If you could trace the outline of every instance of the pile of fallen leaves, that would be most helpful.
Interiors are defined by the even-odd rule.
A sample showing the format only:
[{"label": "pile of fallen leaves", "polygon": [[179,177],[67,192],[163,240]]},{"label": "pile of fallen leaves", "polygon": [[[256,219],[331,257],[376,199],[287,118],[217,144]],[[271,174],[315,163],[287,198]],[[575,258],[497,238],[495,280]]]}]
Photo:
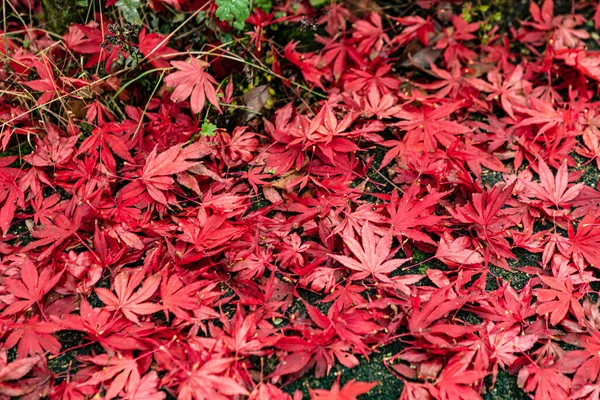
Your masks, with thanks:
[{"label": "pile of fallen leaves", "polygon": [[501,369],[515,376],[521,389],[537,399],[597,399],[600,394],[600,312],[598,306],[600,255],[600,196],[589,176],[600,167],[599,46],[600,9],[596,1],[575,1],[560,15],[551,0],[529,5],[529,14],[513,25],[493,16],[494,9],[469,3],[428,0],[408,2],[403,10],[370,2],[257,1],[245,22],[228,17],[223,1],[150,0],[132,17],[125,1],[91,4],[83,22],[70,24],[62,36],[47,31],[30,19],[42,8],[36,1],[5,1],[0,51],[0,234],[0,398],[47,399],[302,399],[303,393],[288,386],[305,376],[325,377],[342,365],[348,371],[393,345],[394,353],[381,361],[395,378],[383,382],[354,380],[349,371],[328,388],[304,387],[310,399],[352,400],[379,385],[403,387],[401,399],[476,399],[491,389]]}]

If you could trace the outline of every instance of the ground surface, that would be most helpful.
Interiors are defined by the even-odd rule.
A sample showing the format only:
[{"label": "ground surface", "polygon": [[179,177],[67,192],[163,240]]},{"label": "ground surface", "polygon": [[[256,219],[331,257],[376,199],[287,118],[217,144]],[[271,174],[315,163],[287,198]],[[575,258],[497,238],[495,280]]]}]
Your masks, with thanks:
[{"label": "ground surface", "polygon": [[3,11],[0,87],[0,258],[0,395],[34,398],[215,399],[334,399],[336,380],[380,383],[342,399],[506,399],[577,400],[600,391],[600,318],[598,314],[600,243],[599,194],[600,118],[595,118],[600,80],[600,16],[596,2],[460,1],[187,1],[183,0],[27,2],[14,0]]}]

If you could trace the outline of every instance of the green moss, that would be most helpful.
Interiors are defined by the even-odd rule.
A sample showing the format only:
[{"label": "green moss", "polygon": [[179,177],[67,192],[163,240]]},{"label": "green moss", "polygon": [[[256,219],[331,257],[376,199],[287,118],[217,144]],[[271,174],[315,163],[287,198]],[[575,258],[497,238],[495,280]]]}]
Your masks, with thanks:
[{"label": "green moss", "polygon": [[74,22],[78,18],[76,0],[42,0],[42,3],[44,11],[44,18],[47,28],[54,33],[61,34],[66,30],[67,26]]},{"label": "green moss", "polygon": [[363,357],[359,357],[360,363],[356,368],[349,369],[339,365],[334,366],[334,367],[328,376],[318,379],[314,378],[314,371],[309,371],[306,375],[306,379],[302,379],[292,383],[283,389],[292,395],[297,389],[303,391],[304,398],[308,398],[308,387],[330,389],[338,374],[341,374],[341,386],[352,379],[359,381],[369,382],[378,381],[380,384],[374,388],[368,393],[358,397],[362,400],[377,400],[398,399],[402,391],[403,387],[402,381],[394,376],[385,366],[383,362],[384,357],[390,357],[400,351],[401,347],[397,344],[381,347],[378,353],[374,354],[369,360]]},{"label": "green moss", "polygon": [[68,330],[58,332],[56,335],[62,345],[62,351],[57,357],[48,357],[48,367],[53,373],[57,375],[56,382],[60,382],[66,377],[65,373],[69,371],[76,371],[80,364],[76,357],[83,355],[95,355],[105,352],[98,343],[90,343],[86,345],[87,340],[82,332]]},{"label": "green moss", "polygon": [[486,393],[482,396],[486,400],[525,400],[530,398],[522,389],[518,387],[516,377],[513,376],[504,371],[500,371],[497,376],[496,384],[492,386],[492,377],[488,376],[485,381],[487,388]]},{"label": "green moss", "polygon": [[483,185],[485,186],[492,187],[497,183],[501,181],[502,181],[502,173],[500,172],[489,170],[485,168],[482,168],[481,180]]}]

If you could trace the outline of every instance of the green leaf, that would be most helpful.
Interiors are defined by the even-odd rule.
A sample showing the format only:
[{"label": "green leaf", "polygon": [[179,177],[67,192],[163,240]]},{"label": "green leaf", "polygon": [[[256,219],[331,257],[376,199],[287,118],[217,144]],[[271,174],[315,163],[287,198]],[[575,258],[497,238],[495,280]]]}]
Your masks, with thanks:
[{"label": "green leaf", "polygon": [[134,25],[141,25],[142,23],[140,15],[138,10],[141,4],[140,0],[118,0],[115,4],[122,13],[126,21]]},{"label": "green leaf", "polygon": [[217,126],[213,124],[208,122],[204,122],[202,125],[200,134],[203,136],[215,136],[216,134]]},{"label": "green leaf", "polygon": [[216,0],[217,9],[215,14],[221,21],[225,21],[232,23],[233,27],[239,30],[244,29],[245,21],[249,16],[250,12],[250,5],[249,0]]},{"label": "green leaf", "polygon": [[270,13],[273,5],[271,0],[254,0],[252,4],[259,8],[268,13]]},{"label": "green leaf", "polygon": [[330,3],[330,1],[328,0],[309,0],[310,5],[315,8],[318,8]]},{"label": "green leaf", "polygon": [[205,11],[201,11],[197,14],[196,19],[196,23],[199,24],[206,19],[206,13]]}]

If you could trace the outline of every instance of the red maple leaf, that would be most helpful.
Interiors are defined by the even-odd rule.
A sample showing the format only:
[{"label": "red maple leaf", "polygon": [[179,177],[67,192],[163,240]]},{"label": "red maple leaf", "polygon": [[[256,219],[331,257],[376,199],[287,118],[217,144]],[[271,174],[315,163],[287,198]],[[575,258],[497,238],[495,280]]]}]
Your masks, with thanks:
[{"label": "red maple leaf", "polygon": [[34,366],[40,362],[40,357],[31,357],[18,359],[12,362],[8,363],[8,358],[5,350],[3,348],[0,352],[0,395],[6,396],[6,398],[23,396],[33,391],[35,387],[22,385],[20,380],[32,370]]},{"label": "red maple leaf", "polygon": [[430,33],[435,32],[435,28],[430,16],[425,19],[419,16],[409,16],[405,17],[389,17],[405,27],[401,33],[392,39],[393,42],[404,46],[416,38],[425,46],[428,46]]},{"label": "red maple leaf", "polygon": [[168,320],[168,311],[172,312],[179,318],[186,319],[190,319],[190,315],[185,310],[193,310],[198,307],[199,303],[197,298],[193,297],[201,287],[205,286],[204,282],[200,281],[185,285],[177,275],[173,275],[169,277],[165,275],[162,279],[160,290],[163,305]]},{"label": "red maple leaf", "polygon": [[28,81],[23,81],[22,83],[34,90],[42,92],[44,93],[38,98],[37,105],[41,105],[48,102],[56,95],[60,94],[62,91],[58,84],[57,84],[53,69],[49,61],[43,56],[41,62],[35,59],[33,61],[36,71],[40,79]]},{"label": "red maple leaf", "polygon": [[166,206],[168,206],[173,200],[167,197],[175,182],[172,175],[186,171],[199,163],[189,160],[202,157],[212,152],[203,143],[198,142],[186,147],[175,145],[158,155],[156,146],[148,156],[145,164],[141,171],[140,180],[131,183],[122,189],[122,194],[128,198],[138,196],[140,191],[145,192],[155,201]]},{"label": "red maple leaf", "polygon": [[356,49],[349,40],[339,39],[338,38],[328,39],[317,36],[315,40],[325,45],[322,51],[317,65],[320,69],[326,66],[330,66],[333,73],[334,80],[338,82],[342,75],[346,70],[346,60],[349,58],[360,66],[364,66],[365,62],[360,56]]},{"label": "red maple leaf", "polygon": [[391,76],[387,75],[393,66],[390,64],[384,64],[373,73],[368,70],[364,70],[352,69],[351,71],[343,75],[344,86],[344,90],[349,93],[360,92],[368,93],[373,87],[382,95],[388,94],[398,90],[400,84],[399,80]]},{"label": "red maple leaf", "polygon": [[585,267],[584,259],[593,267],[600,268],[600,230],[598,227],[600,223],[594,214],[587,214],[578,225],[576,234],[572,225],[569,225],[569,237],[572,241],[568,251],[572,256],[574,262],[582,271]]},{"label": "red maple leaf", "polygon": [[190,104],[192,112],[196,113],[200,113],[204,107],[206,99],[220,111],[219,104],[214,86],[218,84],[210,74],[204,71],[208,64],[191,56],[190,63],[182,61],[171,61],[171,65],[177,69],[177,72],[172,73],[164,79],[165,84],[171,87],[176,87],[171,95],[171,99],[176,102],[180,102],[190,98]]},{"label": "red maple leaf", "polygon": [[60,214],[56,215],[53,219],[52,224],[42,226],[42,229],[32,232],[32,236],[38,240],[36,240],[31,242],[23,248],[24,253],[33,249],[50,244],[51,246],[37,257],[39,259],[43,259],[49,256],[53,250],[68,239],[76,234],[80,226],[82,217],[79,207],[75,212],[73,216],[69,219],[66,215]]},{"label": "red maple leaf", "polygon": [[97,128],[92,131],[90,136],[86,138],[79,148],[77,155],[87,153],[92,155],[99,154],[100,158],[110,171],[116,171],[116,162],[110,150],[124,160],[132,164],[135,163],[130,153],[126,143],[129,135],[126,133],[129,129],[128,124],[109,123]]},{"label": "red maple leaf", "polygon": [[61,277],[62,271],[57,273],[49,267],[44,268],[39,275],[38,270],[34,264],[28,259],[23,259],[21,266],[21,280],[8,278],[3,281],[7,289],[16,299],[3,311],[2,315],[11,315],[25,310],[35,304],[41,307],[41,302],[44,296],[57,284]]},{"label": "red maple leaf", "polygon": [[539,276],[543,283],[549,287],[549,289],[535,289],[534,291],[539,303],[536,312],[541,315],[550,314],[550,324],[555,325],[562,321],[570,310],[579,322],[583,317],[584,311],[579,301],[582,295],[574,290],[571,277],[567,277],[565,283],[553,277],[543,276]]},{"label": "red maple leaf", "polygon": [[40,322],[37,315],[21,323],[14,323],[9,325],[11,332],[6,339],[5,344],[6,348],[11,348],[18,343],[17,353],[19,357],[23,357],[39,355],[49,352],[52,354],[58,353],[61,348],[61,344],[52,334],[61,329],[57,324],[46,322]]},{"label": "red maple leaf", "polygon": [[433,97],[439,99],[450,97],[450,98],[455,99],[464,88],[464,81],[462,69],[455,66],[451,72],[439,68],[432,62],[430,66],[432,71],[441,80],[430,83],[422,84],[418,86],[427,89],[431,89],[438,90]]},{"label": "red maple leaf", "polygon": [[380,382],[358,382],[353,379],[349,381],[340,389],[340,381],[341,375],[338,375],[330,390],[322,389],[313,389],[309,387],[309,395],[311,400],[357,400],[357,396],[369,392],[373,387],[377,386]]},{"label": "red maple leaf", "polygon": [[568,400],[572,381],[564,373],[559,364],[554,363],[550,360],[545,360],[541,366],[534,364],[530,364],[519,371],[518,378],[518,384],[527,392],[535,392],[535,400]]},{"label": "red maple leaf", "polygon": [[17,207],[25,207],[23,192],[17,183],[17,179],[23,174],[18,169],[9,167],[7,166],[15,161],[15,157],[7,157],[0,160],[0,200],[4,203],[0,211],[0,229],[2,232],[3,237],[6,237],[12,222]]},{"label": "red maple leaf", "polygon": [[[114,284],[114,288],[116,295],[109,290],[102,288],[96,288],[95,291],[107,310],[114,310],[121,311],[125,317],[136,324],[141,323],[136,315],[148,315],[161,310],[162,306],[154,303],[146,302],[155,292],[159,287],[161,278],[158,274],[151,276],[144,281],[144,270],[141,269],[133,273],[127,270],[120,273],[115,277]],[[135,290],[141,283],[142,285],[137,291]]]},{"label": "red maple leaf", "polygon": [[218,137],[222,144],[221,151],[228,166],[232,167],[237,166],[245,162],[249,162],[254,159],[254,155],[259,143],[255,133],[247,131],[248,127],[236,127],[230,136],[228,132],[221,132]]},{"label": "red maple leaf", "polygon": [[96,385],[108,381],[112,381],[108,386],[104,398],[111,399],[117,396],[125,387],[125,385],[138,387],[140,380],[140,374],[136,360],[129,354],[122,355],[118,353],[115,355],[102,354],[94,357],[85,356],[79,357],[83,361],[90,362],[104,368],[100,371],[94,373],[86,383],[89,385]]},{"label": "red maple leaf", "polygon": [[126,349],[132,350],[139,346],[136,340],[125,339],[113,336],[111,336],[123,330],[129,325],[129,321],[122,318],[115,318],[115,314],[103,308],[92,308],[85,299],[80,302],[80,310],[79,315],[69,314],[58,316],[53,314],[51,317],[52,322],[64,329],[79,331],[85,333],[88,340],[100,343],[103,347],[109,351],[117,349],[125,350]]},{"label": "red maple leaf", "polygon": [[196,363],[187,375],[186,379],[179,388],[178,399],[185,400],[195,400],[212,399],[225,400],[236,395],[248,395],[247,390],[235,380],[226,375],[226,372],[230,366],[233,360],[228,358],[217,358],[210,359],[203,363]]},{"label": "red maple leaf", "polygon": [[406,108],[395,115],[403,121],[392,124],[407,131],[405,139],[407,146],[414,146],[422,142],[426,150],[433,151],[437,148],[438,141],[445,147],[449,147],[456,139],[456,134],[463,134],[469,132],[469,128],[456,122],[445,119],[463,106],[461,102],[443,104],[437,108],[424,106],[417,108]]},{"label": "red maple leaf", "polygon": [[491,323],[487,325],[487,341],[491,350],[489,358],[493,363],[493,375],[495,381],[499,366],[503,368],[510,366],[526,351],[532,348],[539,338],[536,334],[520,334],[521,328],[517,325],[506,332]]},{"label": "red maple leaf", "polygon": [[123,400],[164,400],[167,395],[164,391],[159,390],[160,379],[155,371],[147,372],[138,382],[134,379],[129,379],[125,387],[123,398]]},{"label": "red maple leaf", "polygon": [[514,118],[513,104],[515,103],[521,106],[525,106],[525,100],[524,93],[527,81],[523,80],[523,75],[524,71],[522,66],[519,64],[507,79],[503,80],[501,72],[497,70],[489,71],[487,77],[489,83],[479,78],[475,78],[468,80],[473,86],[482,91],[490,93],[486,99],[488,101],[494,100],[499,101],[503,108],[510,117]]},{"label": "red maple leaf", "polygon": [[[145,26],[139,34],[139,47],[140,51],[153,67],[158,68],[168,68],[169,66],[168,59],[173,57],[176,51],[168,46],[168,37],[154,32],[148,33]],[[173,1],[174,5],[178,5],[178,1]]]},{"label": "red maple leaf", "polygon": [[412,185],[403,192],[403,196],[399,198],[397,192],[393,190],[391,199],[386,208],[390,216],[391,228],[393,232],[399,239],[403,236],[413,240],[432,244],[436,244],[427,234],[423,232],[423,228],[432,228],[443,221],[446,217],[434,214],[433,209],[439,203],[441,199],[447,196],[450,192],[431,192],[422,197],[418,196],[420,189],[419,185]]},{"label": "red maple leaf", "polygon": [[530,116],[520,121],[516,126],[517,127],[536,125],[542,125],[536,135],[539,136],[550,129],[564,123],[567,117],[565,111],[558,109],[551,103],[543,100],[530,97],[528,101],[532,104],[528,107],[514,106],[514,109],[519,112]]},{"label": "red maple leaf", "polygon": [[356,102],[356,111],[360,111],[363,116],[370,117],[376,116],[378,119],[390,118],[397,114],[401,109],[397,102],[397,100],[395,96],[389,93],[382,95],[380,93],[375,87],[371,86],[366,97],[361,96],[356,93],[353,93],[353,97]]},{"label": "red maple leaf", "polygon": [[296,51],[297,42],[290,41],[284,48],[284,58],[292,63],[301,70],[302,73],[305,80],[322,89],[324,89],[321,80],[323,73],[316,68],[315,63],[307,62],[313,54],[305,53],[300,53]]},{"label": "red maple leaf", "polygon": [[496,185],[490,192],[477,193],[473,193],[471,202],[462,207],[458,207],[454,210],[448,209],[451,215],[462,223],[466,223],[475,228],[480,239],[486,243],[486,248],[485,257],[486,265],[490,260],[490,251],[497,257],[497,261],[503,264],[502,257],[506,257],[515,258],[510,250],[510,246],[506,239],[506,233],[505,226],[509,221],[501,210],[511,195],[515,184],[509,185]]},{"label": "red maple leaf", "polygon": [[375,234],[372,226],[368,221],[363,224],[361,235],[362,239],[362,245],[354,238],[347,236],[343,236],[344,242],[355,256],[358,260],[346,256],[334,255],[329,256],[353,271],[352,278],[356,280],[363,279],[370,276],[376,281],[391,282],[390,278],[387,275],[409,260],[407,259],[389,259],[391,255],[392,238],[391,231],[381,237]]},{"label": "red maple leaf", "polygon": [[544,161],[540,159],[539,166],[540,183],[532,182],[527,182],[527,190],[526,194],[542,201],[545,207],[556,207],[547,211],[549,215],[566,215],[570,204],[579,194],[585,183],[579,183],[569,187],[568,170],[566,159],[558,170],[555,178],[549,167]]},{"label": "red maple leaf", "polygon": [[553,46],[556,50],[566,47],[573,48],[581,44],[581,39],[589,39],[589,34],[586,30],[580,29],[573,29],[582,22],[577,19],[575,15],[557,16],[554,15],[554,0],[545,0],[542,5],[541,9],[533,0],[530,4],[530,12],[534,22],[524,22],[524,25],[531,26],[540,31],[553,31],[552,40],[549,44]]},{"label": "red maple leaf", "polygon": [[109,36],[108,22],[105,18],[102,25],[92,20],[87,25],[75,24],[69,26],[68,31],[63,37],[66,45],[69,49],[78,53],[91,55],[84,67],[87,68],[94,67],[104,60],[106,72],[112,72],[113,63],[117,60],[119,56],[127,57],[127,55],[123,50],[123,46],[119,44],[112,46],[104,46],[105,40]]},{"label": "red maple leaf", "polygon": [[484,260],[483,256],[478,252],[469,248],[471,241],[468,237],[460,237],[454,240],[448,233],[440,238],[440,242],[435,254],[435,257],[446,264],[455,267],[460,267],[466,265],[481,264]]},{"label": "red maple leaf", "polygon": [[357,47],[358,52],[362,54],[367,54],[374,58],[373,51],[378,53],[383,49],[384,44],[389,43],[389,37],[385,32],[382,25],[382,19],[380,15],[374,12],[369,14],[368,19],[357,21],[354,25],[354,31],[352,37],[358,44]]},{"label": "red maple leaf", "polygon": [[470,299],[463,297],[458,299],[451,286],[447,286],[431,293],[429,301],[421,307],[421,300],[418,295],[411,295],[410,300],[412,309],[410,318],[408,320],[408,328],[410,332],[418,338],[422,338],[436,345],[445,346],[450,343],[442,336],[451,333],[455,336],[459,336],[455,333],[466,333],[471,329],[445,323],[440,320],[450,312],[460,309]]},{"label": "red maple leaf", "polygon": [[471,387],[482,380],[482,379],[489,374],[485,371],[467,370],[468,363],[464,363],[460,362],[452,362],[444,367],[436,382],[435,387],[437,394],[436,398],[443,399],[447,399],[476,400],[480,398],[477,392]]},{"label": "red maple leaf", "polygon": [[74,147],[78,140],[78,136],[74,135],[69,137],[60,137],[60,131],[58,127],[52,124],[48,124],[47,129],[47,135],[42,139],[37,138],[35,152],[24,157],[24,160],[30,164],[37,167],[56,166],[63,164],[70,160],[75,151]]}]

